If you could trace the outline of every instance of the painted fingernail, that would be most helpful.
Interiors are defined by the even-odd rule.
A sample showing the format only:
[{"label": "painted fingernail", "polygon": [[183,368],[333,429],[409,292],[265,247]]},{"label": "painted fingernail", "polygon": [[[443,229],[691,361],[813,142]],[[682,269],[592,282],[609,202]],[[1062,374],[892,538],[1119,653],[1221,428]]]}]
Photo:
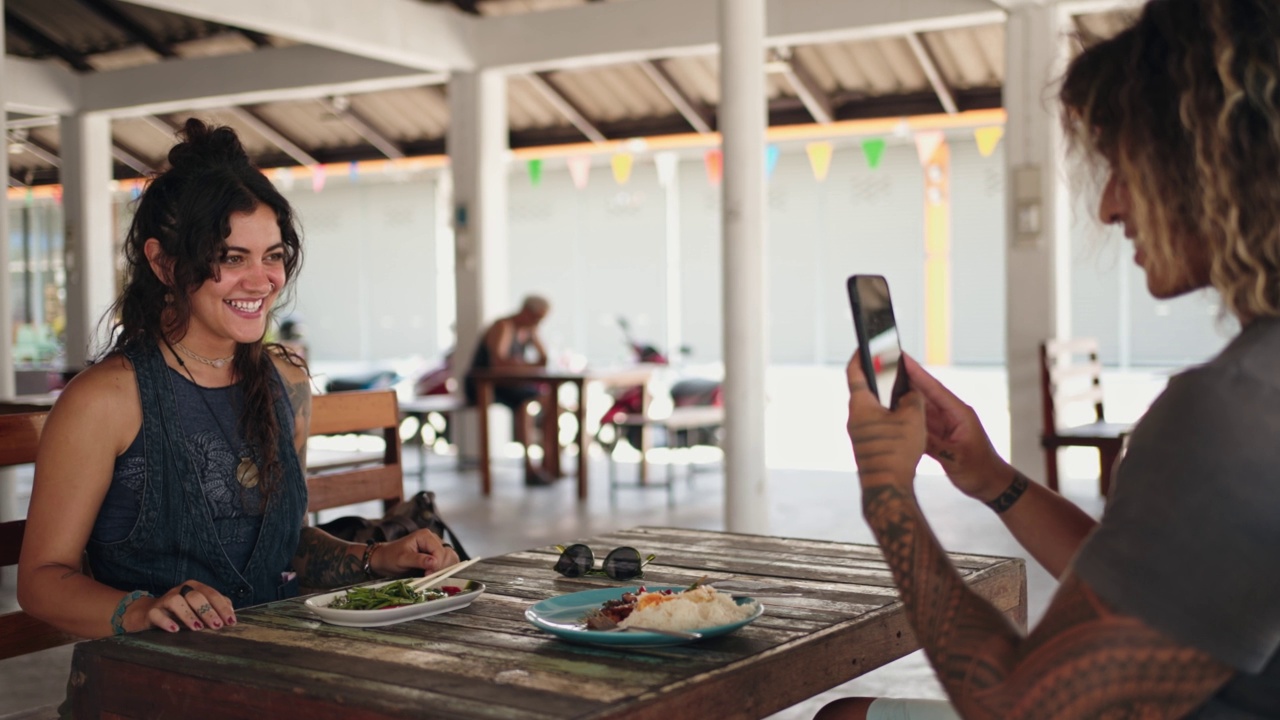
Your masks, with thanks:
[{"label": "painted fingernail", "polygon": [[230,625],[235,625],[237,621],[237,619],[233,616],[228,619],[227,623]]},{"label": "painted fingernail", "polygon": [[214,628],[220,628],[222,627],[222,623],[218,620],[214,620],[209,624]]},{"label": "painted fingernail", "polygon": [[198,631],[198,630],[202,630],[205,626],[200,622],[198,621],[193,624],[193,628]]},{"label": "painted fingernail", "polygon": [[176,625],[171,625],[167,628],[169,632],[178,632],[179,630],[178,626]]}]

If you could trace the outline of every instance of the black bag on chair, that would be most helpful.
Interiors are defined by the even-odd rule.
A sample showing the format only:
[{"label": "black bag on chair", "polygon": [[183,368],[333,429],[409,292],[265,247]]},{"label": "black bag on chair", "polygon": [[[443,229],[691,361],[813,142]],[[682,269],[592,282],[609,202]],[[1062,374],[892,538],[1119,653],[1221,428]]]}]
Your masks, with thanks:
[{"label": "black bag on chair", "polygon": [[468,560],[469,556],[464,549],[457,536],[439,515],[434,498],[434,492],[422,491],[392,508],[383,518],[375,521],[353,516],[342,517],[318,526],[324,531],[343,540],[362,543],[371,539],[377,542],[393,541],[420,529],[429,529],[445,542],[449,543],[462,561]]}]

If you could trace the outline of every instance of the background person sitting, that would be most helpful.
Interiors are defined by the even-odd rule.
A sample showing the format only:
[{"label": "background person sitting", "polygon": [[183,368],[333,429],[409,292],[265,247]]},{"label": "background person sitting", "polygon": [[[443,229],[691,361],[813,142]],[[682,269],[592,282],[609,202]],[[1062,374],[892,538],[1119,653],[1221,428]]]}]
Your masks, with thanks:
[{"label": "background person sitting", "polygon": [[[468,403],[474,405],[478,402],[476,385],[470,374],[478,370],[497,370],[518,368],[543,367],[547,364],[547,353],[538,335],[538,327],[549,312],[549,302],[541,296],[529,295],[524,299],[518,313],[494,321],[483,334],[473,356],[465,387]],[[516,440],[524,447],[526,485],[537,486],[549,485],[557,479],[556,474],[547,469],[547,459],[559,451],[557,434],[554,430],[557,403],[549,388],[539,383],[517,384],[499,383],[494,385],[494,399],[514,412]],[[533,437],[533,420],[529,406],[537,400],[545,413],[551,413],[552,430],[543,432],[543,466],[535,466],[528,450]]]}]

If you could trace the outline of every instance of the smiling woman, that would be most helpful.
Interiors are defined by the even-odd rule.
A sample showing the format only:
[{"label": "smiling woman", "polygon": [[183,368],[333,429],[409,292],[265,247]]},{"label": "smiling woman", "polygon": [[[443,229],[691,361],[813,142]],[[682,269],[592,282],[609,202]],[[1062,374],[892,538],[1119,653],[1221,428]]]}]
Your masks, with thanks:
[{"label": "smiling woman", "polygon": [[[303,470],[310,418],[309,379],[303,361],[280,346],[263,342],[274,306],[289,291],[301,261],[301,244],[289,203],[250,161],[233,130],[189,119],[169,157],[170,169],[153,179],[141,197],[124,245],[127,279],[113,310],[115,341],[100,360],[70,383],[51,413],[42,438],[19,571],[18,599],[26,611],[70,633],[91,637],[155,627],[169,631],[218,629],[235,623],[235,609],[297,594],[299,586],[325,588],[454,564],[458,557],[427,530],[386,545],[349,544],[303,524],[307,494]],[[87,557],[91,576],[82,572],[81,557]]]}]

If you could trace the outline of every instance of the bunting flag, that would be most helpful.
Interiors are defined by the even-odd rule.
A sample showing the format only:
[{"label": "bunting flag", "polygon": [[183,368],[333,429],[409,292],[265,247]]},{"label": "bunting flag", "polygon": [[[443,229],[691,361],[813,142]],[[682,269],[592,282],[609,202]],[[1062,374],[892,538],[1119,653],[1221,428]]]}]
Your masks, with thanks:
[{"label": "bunting flag", "polygon": [[[34,193],[31,187],[28,186],[25,191],[25,205],[30,208],[33,205]],[[136,186],[134,186],[134,193],[133,197],[135,201],[139,194]]]},{"label": "bunting flag", "polygon": [[326,170],[324,165],[317,164],[311,167],[311,181],[313,192],[317,193],[321,192],[324,188],[326,180]]},{"label": "bunting flag", "polygon": [[944,135],[941,130],[919,132],[915,136],[915,141],[917,149],[919,162],[922,166],[929,163],[934,154],[943,143],[945,139]]},{"label": "bunting flag", "polygon": [[832,143],[825,141],[807,143],[806,150],[815,179],[823,183],[828,175],[831,163],[833,148]]},{"label": "bunting flag", "polygon": [[872,169],[876,169],[880,165],[886,145],[886,140],[879,138],[864,139],[861,144],[868,166]]},{"label": "bunting flag", "polygon": [[1003,126],[989,126],[974,129],[974,135],[980,154],[984,157],[990,157],[994,152],[1004,134],[1004,130]]},{"label": "bunting flag", "polygon": [[526,166],[531,185],[535,187],[539,186],[542,180],[543,160],[539,158],[534,158],[527,161]]},{"label": "bunting flag", "polygon": [[58,185],[54,185],[52,191],[53,197],[56,203],[61,204],[63,196],[63,189],[61,184],[56,184]]},{"label": "bunting flag", "polygon": [[654,154],[654,160],[660,186],[665,188],[670,186],[676,175],[678,163],[678,156],[675,152],[665,151]]},{"label": "bunting flag", "polygon": [[704,162],[709,182],[713,186],[718,186],[721,182],[723,178],[723,151],[719,148],[714,148],[707,151],[704,156]]},{"label": "bunting flag", "polygon": [[578,190],[582,190],[587,186],[591,167],[591,160],[590,156],[583,155],[570,157],[566,160],[574,186]]},{"label": "bunting flag", "polygon": [[776,168],[780,155],[780,151],[777,145],[769,145],[766,147],[765,162],[766,179],[771,179]]},{"label": "bunting flag", "polygon": [[611,159],[611,165],[614,179],[620,185],[625,185],[629,180],[633,165],[634,159],[632,155],[624,152],[615,154]]},{"label": "bunting flag", "polygon": [[349,163],[348,170],[349,181],[353,184],[358,184],[360,172],[358,162],[353,161]]},{"label": "bunting flag", "polygon": [[287,192],[292,189],[294,180],[292,167],[281,167],[276,169],[276,180],[282,190]]}]

